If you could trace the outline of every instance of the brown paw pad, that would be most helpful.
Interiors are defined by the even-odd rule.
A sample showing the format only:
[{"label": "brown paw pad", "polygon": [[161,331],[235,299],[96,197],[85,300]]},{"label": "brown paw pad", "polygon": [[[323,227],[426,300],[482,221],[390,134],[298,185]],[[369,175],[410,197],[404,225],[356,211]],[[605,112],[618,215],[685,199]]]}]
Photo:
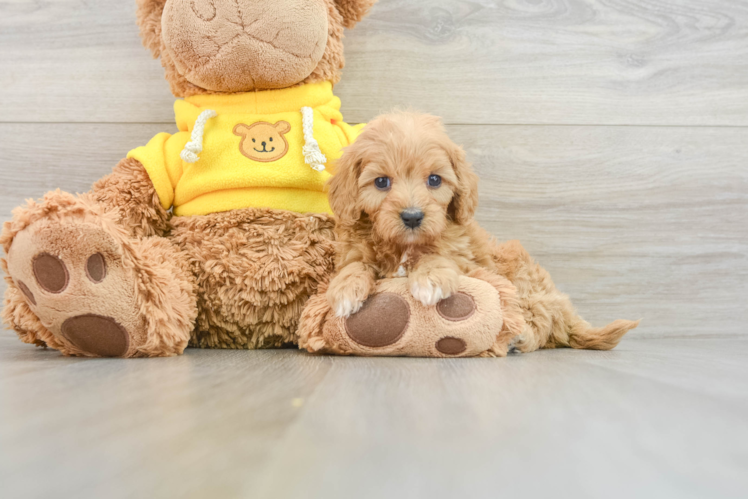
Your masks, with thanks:
[{"label": "brown paw pad", "polygon": [[66,266],[59,258],[47,253],[43,253],[35,256],[32,267],[34,275],[40,287],[50,293],[57,294],[65,290],[69,282],[69,274]]},{"label": "brown paw pad", "polygon": [[66,339],[78,348],[87,353],[104,357],[122,357],[128,352],[129,344],[129,335],[125,329],[112,318],[91,314],[72,317],[64,321],[61,328],[62,333]]},{"label": "brown paw pad", "polygon": [[466,294],[461,292],[458,292],[439,302],[436,307],[438,313],[444,318],[451,321],[462,321],[467,319],[474,314],[476,307],[473,298]]},{"label": "brown paw pad", "polygon": [[21,291],[27,298],[32,305],[36,305],[37,303],[33,294],[27,286],[23,281],[18,280],[16,283],[17,286]]},{"label": "brown paw pad", "polygon": [[465,341],[461,339],[453,337],[445,337],[436,342],[436,349],[443,354],[450,355],[458,355],[462,353],[467,349],[467,345]]},{"label": "brown paw pad", "polygon": [[86,273],[89,279],[94,283],[101,283],[106,276],[106,270],[107,272],[105,257],[100,253],[96,253],[89,257],[86,264]]},{"label": "brown paw pad", "polygon": [[391,345],[398,341],[406,331],[410,317],[410,309],[408,303],[399,295],[392,293],[381,293],[369,297],[359,312],[350,316],[345,322],[346,330],[349,337],[359,344],[368,347],[383,347]]}]

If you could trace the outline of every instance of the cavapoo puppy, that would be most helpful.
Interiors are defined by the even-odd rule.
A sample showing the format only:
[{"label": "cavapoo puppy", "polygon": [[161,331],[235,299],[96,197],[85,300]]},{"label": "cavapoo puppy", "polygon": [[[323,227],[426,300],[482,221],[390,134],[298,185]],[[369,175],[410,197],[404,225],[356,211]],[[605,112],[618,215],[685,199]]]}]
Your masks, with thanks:
[{"label": "cavapoo puppy", "polygon": [[374,289],[376,279],[407,276],[412,295],[426,306],[434,305],[457,291],[459,276],[483,268],[504,276],[515,285],[527,326],[513,344],[519,351],[528,352],[539,348],[566,347],[597,349],[612,349],[627,331],[637,326],[638,322],[618,320],[603,328],[593,328],[576,313],[568,297],[557,290],[547,272],[535,262],[517,241],[498,244],[472,219],[478,204],[477,176],[466,159],[464,150],[452,142],[437,117],[409,112],[395,112],[377,118],[366,126],[354,144],[345,149],[329,187],[330,206],[337,217],[337,237],[336,274],[330,282],[327,297],[337,316],[346,317],[357,312]]}]

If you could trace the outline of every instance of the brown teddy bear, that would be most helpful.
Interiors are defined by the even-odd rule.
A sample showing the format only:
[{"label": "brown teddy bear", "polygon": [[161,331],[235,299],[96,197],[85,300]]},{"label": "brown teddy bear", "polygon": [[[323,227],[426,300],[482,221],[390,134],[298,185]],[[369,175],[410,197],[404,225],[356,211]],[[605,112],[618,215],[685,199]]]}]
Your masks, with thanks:
[{"label": "brown teddy bear", "polygon": [[13,220],[4,225],[1,241],[8,258],[2,262],[8,284],[3,318],[25,342],[51,347],[67,355],[137,357],[181,354],[186,346],[233,348],[273,347],[297,343],[296,332],[302,308],[333,267],[333,220],[324,190],[342,148],[354,140],[359,130],[343,122],[339,100],[332,91],[343,66],[343,30],[359,22],[376,0],[276,0],[264,2],[245,0],[137,0],[137,17],[144,43],[161,62],[174,95],[181,98],[174,104],[178,133],[157,135],[146,146],[135,149],[87,193],[75,196],[58,190],[15,210]]}]

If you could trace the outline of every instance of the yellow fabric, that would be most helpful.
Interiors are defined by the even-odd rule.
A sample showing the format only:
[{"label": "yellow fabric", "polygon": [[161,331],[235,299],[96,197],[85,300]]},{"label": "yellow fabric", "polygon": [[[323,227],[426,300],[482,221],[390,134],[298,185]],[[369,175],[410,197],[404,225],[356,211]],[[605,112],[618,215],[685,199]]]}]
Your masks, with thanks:
[{"label": "yellow fabric", "polygon": [[[179,132],[173,135],[165,133],[158,134],[145,146],[130,151],[128,157],[142,162],[150,177],[164,209],[173,208],[176,215],[201,215],[241,208],[262,207],[300,212],[331,213],[324,185],[334,173],[334,162],[341,156],[341,149],[354,141],[363,125],[352,126],[345,123],[340,112],[340,100],[333,95],[330,81],[291,88],[230,95],[199,95],[176,101],[174,108]],[[290,130],[282,136],[289,142],[286,154],[272,161],[255,161],[242,152],[242,142],[249,140],[234,132],[240,123],[249,127],[260,122],[275,124],[281,121],[290,123]],[[327,160],[325,171],[318,172],[305,163],[302,150],[304,143],[301,107],[312,107],[314,114],[314,136]],[[218,115],[207,121],[203,138],[203,150],[195,164],[185,163],[179,155],[189,140],[196,120],[205,109],[213,109]],[[278,145],[283,139],[276,136],[275,142],[266,146]],[[244,144],[245,149],[259,144]]]}]

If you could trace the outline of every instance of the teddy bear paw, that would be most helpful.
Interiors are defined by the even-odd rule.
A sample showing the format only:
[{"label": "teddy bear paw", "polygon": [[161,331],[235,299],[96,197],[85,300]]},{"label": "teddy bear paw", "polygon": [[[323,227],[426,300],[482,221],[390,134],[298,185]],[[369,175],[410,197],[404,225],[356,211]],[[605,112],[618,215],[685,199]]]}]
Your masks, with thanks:
[{"label": "teddy bear paw", "polygon": [[122,249],[112,236],[94,224],[43,220],[35,223],[16,235],[8,255],[8,270],[14,283],[24,296],[31,310],[54,336],[53,346],[68,354],[76,355],[110,357],[124,357],[132,354],[134,339],[143,335],[143,322],[135,303],[135,282],[132,271],[123,266]]},{"label": "teddy bear paw", "polygon": [[379,281],[376,292],[367,299],[360,311],[344,319],[329,314],[322,330],[322,336],[325,341],[326,350],[330,352],[374,356],[463,357],[480,355],[490,350],[503,326],[500,298],[496,289],[486,282],[474,278],[461,277],[459,290],[449,297],[438,301],[435,306],[426,306],[411,294],[406,279],[393,279]]}]

